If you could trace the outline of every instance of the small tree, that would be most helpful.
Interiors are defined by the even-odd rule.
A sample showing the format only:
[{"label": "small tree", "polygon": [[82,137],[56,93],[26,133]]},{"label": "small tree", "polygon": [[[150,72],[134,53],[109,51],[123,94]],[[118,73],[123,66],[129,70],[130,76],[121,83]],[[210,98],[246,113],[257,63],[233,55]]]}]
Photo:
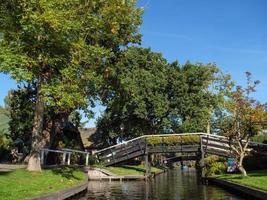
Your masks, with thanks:
[{"label": "small tree", "polygon": [[106,74],[106,67],[112,67],[112,62],[116,57],[121,48],[126,46],[130,43],[139,43],[141,39],[139,32],[139,26],[142,22],[141,15],[143,11],[135,6],[136,1],[112,0],[87,0],[83,1],[77,0],[63,0],[59,1],[53,0],[23,0],[19,1],[13,0],[0,0],[0,72],[6,73],[16,80],[20,83],[27,82],[34,82],[36,85],[36,98],[31,141],[31,151],[28,166],[28,170],[33,171],[41,171],[40,158],[40,151],[42,147],[42,135],[45,109],[48,105],[58,112],[64,110],[87,109],[91,104],[91,100],[95,95],[95,89],[98,82],[100,82],[102,75]]},{"label": "small tree", "polygon": [[242,88],[241,86],[237,86],[235,91],[230,94],[228,99],[225,105],[227,114],[222,121],[220,126],[222,134],[228,137],[229,139],[230,148],[236,160],[238,169],[242,174],[243,176],[247,176],[246,170],[243,166],[243,162],[244,158],[248,155],[250,151],[249,144],[251,137],[258,133],[264,128],[262,123],[266,118],[265,105],[260,103],[251,97],[251,93],[255,92],[256,86],[261,82],[251,80],[251,73],[246,71],[247,84],[246,88]]}]

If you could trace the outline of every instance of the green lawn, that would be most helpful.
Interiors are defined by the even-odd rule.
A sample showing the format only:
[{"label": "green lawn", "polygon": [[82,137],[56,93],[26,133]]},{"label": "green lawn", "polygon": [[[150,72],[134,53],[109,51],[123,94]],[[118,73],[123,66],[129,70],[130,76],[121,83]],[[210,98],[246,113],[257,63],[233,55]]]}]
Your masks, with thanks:
[{"label": "green lawn", "polygon": [[256,171],[248,172],[248,176],[246,177],[242,177],[241,175],[237,174],[229,174],[219,175],[218,178],[225,180],[226,180],[244,185],[267,191],[267,170],[260,170]]},{"label": "green lawn", "polygon": [[16,170],[12,172],[0,172],[0,199],[11,200],[17,200],[48,193],[52,192],[72,186],[76,185],[86,180],[86,176],[81,170],[72,168],[64,168],[49,170],[44,170],[38,173],[29,172],[23,169]]},{"label": "green lawn", "polygon": [[[124,165],[126,166],[112,167],[101,167],[109,171],[114,174],[119,175],[144,175],[145,171],[145,166],[143,165]],[[151,167],[151,172],[160,172],[163,170],[155,167]]]}]

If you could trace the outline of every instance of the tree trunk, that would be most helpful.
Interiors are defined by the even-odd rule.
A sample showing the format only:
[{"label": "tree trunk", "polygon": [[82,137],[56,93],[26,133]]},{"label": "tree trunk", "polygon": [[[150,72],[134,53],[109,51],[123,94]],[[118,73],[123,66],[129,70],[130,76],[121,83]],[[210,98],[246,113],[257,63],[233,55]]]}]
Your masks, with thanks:
[{"label": "tree trunk", "polygon": [[243,163],[244,155],[245,154],[241,153],[237,166],[238,170],[240,171],[243,176],[247,176],[247,173],[244,167],[243,168]]},{"label": "tree trunk", "polygon": [[40,151],[42,147],[42,134],[43,128],[44,108],[44,102],[43,97],[41,93],[41,88],[42,82],[40,79],[37,86],[37,92],[36,107],[34,115],[34,121],[32,135],[31,151],[27,169],[30,171],[41,171],[40,155]]}]

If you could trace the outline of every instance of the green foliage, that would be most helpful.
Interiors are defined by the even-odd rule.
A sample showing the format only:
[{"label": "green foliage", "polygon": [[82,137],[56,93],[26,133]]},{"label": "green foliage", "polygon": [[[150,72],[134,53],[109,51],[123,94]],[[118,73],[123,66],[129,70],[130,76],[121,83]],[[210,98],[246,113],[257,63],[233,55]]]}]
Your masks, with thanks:
[{"label": "green foliage", "polygon": [[4,108],[0,107],[0,130],[3,130],[8,131],[8,126],[9,128],[8,124],[9,120],[8,114],[8,110]]},{"label": "green foliage", "polygon": [[[167,91],[170,101],[170,105],[171,115],[170,120],[172,121],[175,132],[206,132],[207,124],[211,117],[211,114],[214,108],[218,105],[221,100],[221,96],[218,90],[215,86],[222,86],[217,82],[224,78],[219,75],[219,70],[216,65],[212,64],[193,64],[188,62],[184,65],[180,65],[175,62],[170,65],[169,76],[169,87]],[[214,90],[209,89],[213,88]]]},{"label": "green foliage", "polygon": [[151,136],[147,138],[146,139],[146,140],[149,144],[154,146],[157,145],[165,144],[168,145],[187,144],[195,144],[200,142],[200,137],[196,135],[192,135],[180,136],[175,135],[173,136],[167,136],[161,137],[155,136]]},{"label": "green foliage", "polygon": [[202,132],[206,131],[207,123],[209,119],[212,108],[217,106],[222,97],[217,92],[210,90],[211,85],[219,80],[218,68],[214,65],[210,64],[195,64],[187,63],[184,65],[180,65],[176,62],[169,65],[160,53],[157,53],[145,48],[132,47],[125,50],[118,59],[117,68],[110,72],[111,75],[105,80],[105,84],[101,98],[107,108],[104,114],[98,121],[98,130],[105,136],[105,140],[114,138],[118,138],[123,140],[142,135],[160,133],[185,132]]},{"label": "green foliage", "polygon": [[43,195],[48,193],[57,191],[66,188],[77,185],[83,182],[87,178],[82,170],[77,169],[73,168],[57,168],[59,169],[44,170],[40,173],[32,173],[22,169],[11,172],[1,172],[0,185],[1,190],[0,191],[0,199],[7,199],[12,200],[23,199],[35,196]]},{"label": "green foliage", "polygon": [[146,138],[147,143],[153,146],[163,144],[163,139],[165,138],[161,137],[151,137],[153,136]]},{"label": "green foliage", "polygon": [[[112,0],[105,1],[99,0],[86,1],[74,0],[63,0],[59,1],[51,0],[29,0],[15,1],[9,0],[0,2],[0,30],[1,34],[0,47],[0,72],[9,74],[14,79],[21,83],[28,82],[36,84],[36,107],[34,115],[39,120],[34,123],[32,142],[32,154],[38,152],[41,146],[43,122],[44,111],[49,107],[55,113],[70,113],[74,110],[79,109],[84,110],[87,114],[97,95],[99,85],[104,77],[109,76],[108,71],[113,65],[115,60],[121,49],[131,43],[139,43],[141,39],[139,32],[139,27],[142,22],[141,17],[143,11],[135,6],[136,1]],[[39,154],[31,157],[30,161],[36,158]],[[27,125],[32,125],[30,117]],[[41,167],[36,165],[35,170]]]},{"label": "green foliage", "polygon": [[91,166],[92,166],[98,163],[98,159],[94,156],[93,155],[89,155],[88,163],[90,167]]},{"label": "green foliage", "polygon": [[9,119],[8,115],[8,111],[7,109],[0,106],[0,160],[7,159],[8,159],[8,155],[10,148],[11,142],[10,137],[10,133],[8,127],[9,127],[8,125]]},{"label": "green foliage", "polygon": [[267,134],[262,134],[264,135],[257,135],[252,137],[251,140],[254,142],[262,143],[266,143],[267,145]]},{"label": "green foliage", "polygon": [[259,102],[252,97],[252,95],[256,90],[256,88],[260,81],[252,81],[252,76],[250,72],[246,72],[247,86],[244,88],[238,85],[235,90],[230,93],[227,100],[225,104],[225,108],[227,115],[223,116],[220,121],[220,130],[221,134],[227,136],[230,141],[235,141],[230,143],[230,147],[237,162],[237,166],[240,172],[246,177],[246,171],[243,166],[243,161],[246,156],[250,154],[250,150],[248,147],[251,138],[259,133],[264,130],[265,126],[265,122],[267,118],[266,105]]},{"label": "green foliage", "polygon": [[[36,90],[35,86],[31,84],[26,84],[28,85],[19,85],[17,89],[9,91],[9,93],[5,100],[6,105],[9,112],[9,116],[10,120],[9,122],[10,138],[12,140],[13,144],[18,143],[20,143],[20,146],[25,148],[24,150],[28,152],[30,147],[31,135],[33,124],[33,118],[35,106],[36,96]],[[21,148],[20,151],[22,150]]]},{"label": "green foliage", "polygon": [[95,0],[91,1],[69,0],[55,1],[51,0],[47,1],[42,0],[40,1],[4,1],[1,3],[0,24],[0,31],[3,35],[0,45],[1,49],[0,56],[0,72],[9,73],[15,80],[22,81],[29,81],[38,80],[42,82],[42,91],[47,102],[59,110],[69,108],[74,109],[78,107],[86,108],[88,104],[88,96],[93,96],[95,93],[95,84],[101,78],[96,76],[99,71],[102,77],[106,66],[111,66],[110,58],[114,59],[114,53],[118,52],[120,47],[132,43],[140,42],[140,35],[138,32],[138,28],[142,21],[141,19],[142,9],[135,8],[135,1],[129,1],[115,0],[105,1]]},{"label": "green foliage", "polygon": [[227,168],[227,166],[225,164],[225,160],[220,158],[217,156],[209,156],[205,158],[205,167],[204,169],[206,176],[212,176],[225,173]]}]

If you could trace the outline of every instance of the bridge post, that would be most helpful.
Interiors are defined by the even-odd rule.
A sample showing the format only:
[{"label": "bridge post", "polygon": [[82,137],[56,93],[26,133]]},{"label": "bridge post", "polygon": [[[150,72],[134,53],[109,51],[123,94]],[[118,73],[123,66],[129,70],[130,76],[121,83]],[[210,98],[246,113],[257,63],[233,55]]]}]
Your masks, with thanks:
[{"label": "bridge post", "polygon": [[89,162],[89,153],[87,153],[86,156],[86,166],[88,166]]},{"label": "bridge post", "polygon": [[71,153],[69,151],[68,156],[68,160],[67,165],[71,165],[70,164]]},{"label": "bridge post", "polygon": [[151,155],[148,153],[146,153],[145,156],[145,165],[146,173],[145,171],[146,176],[149,176],[151,173]]},{"label": "bridge post", "polygon": [[41,165],[44,165],[44,150],[42,148],[41,153]]},{"label": "bridge post", "polygon": [[200,163],[199,161],[200,169],[200,173],[202,181],[204,181],[205,177],[205,173],[204,169],[205,165],[205,159],[204,161],[205,157],[205,150],[204,152],[202,137],[200,137]]},{"label": "bridge post", "polygon": [[65,153],[64,151],[63,156],[62,164],[65,165],[66,159],[66,151]]},{"label": "bridge post", "polygon": [[146,141],[145,150],[144,148],[145,152],[144,150],[145,154],[145,175],[148,176],[151,174],[151,162],[150,164],[151,159],[150,155],[148,151],[148,145]]}]

